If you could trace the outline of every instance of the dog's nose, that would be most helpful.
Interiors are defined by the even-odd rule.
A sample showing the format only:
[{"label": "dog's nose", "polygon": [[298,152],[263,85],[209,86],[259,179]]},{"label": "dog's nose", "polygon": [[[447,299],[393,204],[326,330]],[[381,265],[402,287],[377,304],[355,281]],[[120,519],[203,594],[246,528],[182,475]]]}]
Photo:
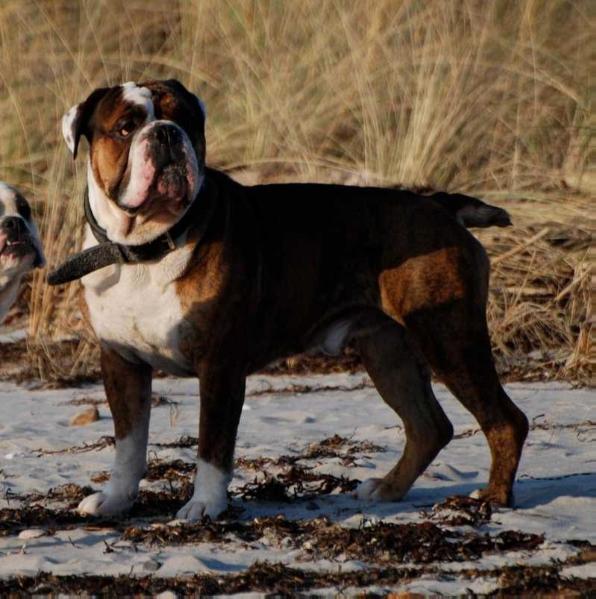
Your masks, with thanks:
[{"label": "dog's nose", "polygon": [[170,146],[178,144],[181,140],[181,136],[180,132],[178,128],[170,125],[162,125],[154,128],[151,134],[156,142]]},{"label": "dog's nose", "polygon": [[157,168],[162,168],[170,164],[179,162],[184,156],[182,143],[183,139],[180,131],[176,126],[166,125],[155,126],[148,135],[148,140],[152,149],[155,164]]},{"label": "dog's nose", "polygon": [[20,240],[28,233],[27,226],[21,217],[7,217],[1,221],[0,227],[4,232],[6,234],[9,241],[15,241]]}]

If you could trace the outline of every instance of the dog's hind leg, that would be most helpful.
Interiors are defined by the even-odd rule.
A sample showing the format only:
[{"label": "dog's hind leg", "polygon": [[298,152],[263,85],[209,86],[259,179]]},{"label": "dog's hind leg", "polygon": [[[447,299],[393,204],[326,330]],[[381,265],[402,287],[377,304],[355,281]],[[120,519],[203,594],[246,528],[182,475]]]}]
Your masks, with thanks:
[{"label": "dog's hind leg", "polygon": [[383,328],[358,340],[358,348],[365,366],[378,391],[386,403],[395,410],[404,423],[406,439],[405,449],[397,465],[383,479],[370,479],[362,483],[357,492],[358,497],[365,499],[382,500],[399,500],[405,495],[419,475],[425,470],[439,452],[452,439],[453,427],[434,396],[430,383],[430,372],[423,359],[415,351],[404,328],[390,320]]},{"label": "dog's hind leg", "polygon": [[483,307],[461,300],[409,315],[406,324],[438,377],[443,381],[456,397],[476,418],[488,441],[492,457],[492,462],[488,487],[479,492],[480,497],[500,505],[512,505],[512,488],[528,429],[528,419],[514,404],[501,386],[495,369]]},{"label": "dog's hind leg", "polygon": [[128,362],[113,350],[102,346],[101,353],[101,364],[105,390],[114,422],[115,432],[115,459],[111,474],[110,481],[102,491],[86,497],[78,506],[79,512],[93,515],[104,516],[123,512],[130,508],[137,496],[139,483],[146,470],[146,458],[150,413],[152,368],[145,364]]}]

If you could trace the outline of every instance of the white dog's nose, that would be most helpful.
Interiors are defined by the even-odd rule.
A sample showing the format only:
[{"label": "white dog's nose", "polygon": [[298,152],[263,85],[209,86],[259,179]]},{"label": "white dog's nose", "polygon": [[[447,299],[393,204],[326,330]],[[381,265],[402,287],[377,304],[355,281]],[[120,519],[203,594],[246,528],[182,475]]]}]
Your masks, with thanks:
[{"label": "white dog's nose", "polygon": [[9,242],[22,240],[29,235],[28,229],[26,224],[21,217],[7,217],[0,222],[0,227],[6,235]]}]

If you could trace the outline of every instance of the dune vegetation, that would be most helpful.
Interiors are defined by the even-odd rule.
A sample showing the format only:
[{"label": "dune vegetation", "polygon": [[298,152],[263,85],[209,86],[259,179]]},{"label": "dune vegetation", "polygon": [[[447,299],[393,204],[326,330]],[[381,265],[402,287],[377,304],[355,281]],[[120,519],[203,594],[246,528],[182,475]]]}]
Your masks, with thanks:
[{"label": "dune vegetation", "polygon": [[[510,210],[514,228],[484,231],[479,235],[494,260],[489,319],[500,370],[512,374],[583,379],[589,373],[591,310],[590,285],[591,203],[596,186],[590,93],[591,43],[594,33],[589,21],[589,0],[287,0],[183,0],[163,2],[140,0],[3,0],[0,9],[0,179],[20,186],[32,202],[41,226],[49,265],[54,265],[80,245],[83,226],[82,195],[85,182],[85,153],[74,163],[60,135],[61,114],[100,85],[153,78],[177,78],[202,98],[207,106],[208,162],[247,182],[293,180],[411,186],[469,193]],[[28,305],[29,335],[25,357],[34,374],[47,381],[85,375],[96,368],[96,344],[79,308],[80,285],[54,289],[45,284],[46,272],[36,272],[22,301]]]}]

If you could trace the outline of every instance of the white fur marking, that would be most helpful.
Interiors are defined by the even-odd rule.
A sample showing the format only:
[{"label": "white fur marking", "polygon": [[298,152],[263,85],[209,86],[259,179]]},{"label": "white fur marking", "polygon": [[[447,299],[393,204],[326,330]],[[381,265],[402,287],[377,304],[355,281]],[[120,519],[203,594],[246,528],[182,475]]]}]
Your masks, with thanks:
[{"label": "white fur marking", "polygon": [[121,203],[125,206],[132,208],[136,208],[142,205],[147,198],[149,188],[153,180],[155,173],[155,168],[151,160],[147,159],[146,155],[148,144],[146,134],[140,134],[135,136],[129,152],[129,163],[131,171],[129,183],[121,199]]},{"label": "white fur marking", "polygon": [[378,493],[377,491],[382,479],[378,478],[369,478],[362,482],[357,488],[355,492],[356,497],[360,500],[369,501],[373,501],[378,500]]},{"label": "white fur marking", "polygon": [[192,500],[191,499],[178,513],[176,518],[188,520],[198,520],[206,516],[213,519],[220,515],[227,507],[227,488],[231,479],[231,474],[223,471],[199,458],[197,462],[197,472]]},{"label": "white fur marking", "polygon": [[9,198],[12,199],[14,192],[13,188],[7,184],[1,181],[0,182],[0,201],[7,201]]},{"label": "white fur marking", "polygon": [[15,302],[18,296],[22,279],[22,275],[17,275],[13,277],[5,276],[5,273],[0,273],[0,324],[6,314]]},{"label": "white fur marking", "polygon": [[[116,441],[116,455],[110,481],[107,488],[109,494],[122,495],[128,496],[135,499],[138,488],[138,484],[146,469],[146,453],[149,421],[148,414],[144,422],[139,423],[125,438]],[[137,416],[145,416],[141,414]]]},{"label": "white fur marking", "polygon": [[[97,336],[104,341],[118,346],[129,353],[128,357],[133,360],[140,358],[155,367],[181,376],[194,374],[192,366],[180,350],[180,337],[185,325],[184,315],[174,282],[184,272],[191,257],[193,248],[189,246],[178,249],[154,264],[138,265],[113,265],[91,273],[82,279],[85,296],[93,326]],[[83,248],[87,248],[97,244],[88,227]]]},{"label": "white fur marking", "polygon": [[[117,243],[127,243],[127,235],[130,225],[130,217],[120,209],[110,200],[106,196],[96,181],[91,164],[90,160],[87,161],[87,175],[89,199],[91,210],[95,218],[101,227],[105,229],[109,239]],[[146,240],[140,240],[141,243]]]},{"label": "white fur marking", "polygon": [[107,515],[123,512],[132,506],[137,495],[139,483],[145,472],[146,466],[146,456],[149,422],[149,409],[144,413],[137,415],[140,420],[127,437],[116,441],[116,455],[110,481],[102,491],[89,496],[82,500],[78,507],[78,512],[94,515]]},{"label": "white fur marking", "polygon": [[75,147],[75,139],[76,119],[79,105],[78,104],[71,107],[64,115],[61,122],[63,136],[70,152],[73,154]]},{"label": "white fur marking", "polygon": [[123,93],[122,98],[127,102],[135,105],[139,105],[144,107],[147,113],[147,121],[154,119],[154,108],[151,91],[147,88],[138,86],[135,82],[130,81],[122,84]]}]

